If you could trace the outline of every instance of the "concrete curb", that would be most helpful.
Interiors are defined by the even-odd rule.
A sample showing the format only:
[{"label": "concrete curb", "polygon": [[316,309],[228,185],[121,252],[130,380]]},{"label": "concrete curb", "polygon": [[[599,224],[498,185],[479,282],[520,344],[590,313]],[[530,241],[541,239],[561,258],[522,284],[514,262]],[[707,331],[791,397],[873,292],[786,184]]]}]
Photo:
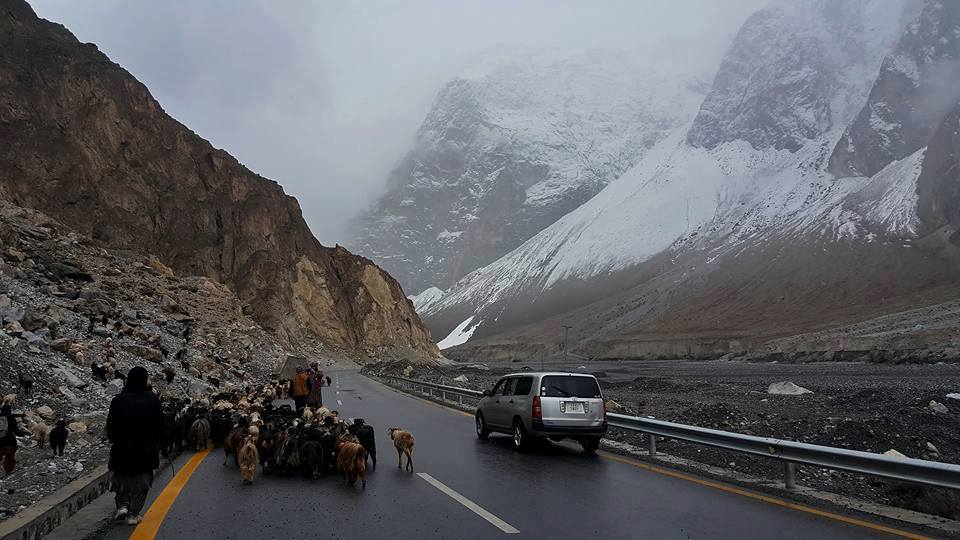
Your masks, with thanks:
[{"label": "concrete curb", "polygon": [[48,496],[40,500],[4,522],[0,523],[0,540],[38,540],[52,531],[71,516],[109,490],[111,475],[106,464],[97,467],[88,474],[80,477]]},{"label": "concrete curb", "polygon": [[[107,464],[103,464],[44,498],[38,501],[13,517],[0,523],[0,540],[39,540],[46,536],[82,509],[109,491],[111,482],[111,475]],[[173,460],[182,453],[178,451],[170,460],[161,461],[161,465],[154,473],[155,480],[162,473],[171,466]]]}]

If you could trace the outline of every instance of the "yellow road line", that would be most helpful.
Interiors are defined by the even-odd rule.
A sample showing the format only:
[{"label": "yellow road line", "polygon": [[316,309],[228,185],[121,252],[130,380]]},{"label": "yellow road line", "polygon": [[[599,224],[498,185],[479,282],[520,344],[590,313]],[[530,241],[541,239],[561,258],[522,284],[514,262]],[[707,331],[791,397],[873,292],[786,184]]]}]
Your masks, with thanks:
[{"label": "yellow road line", "polygon": [[165,487],[149,508],[142,521],[135,529],[129,538],[132,540],[152,540],[158,532],[166,516],[176,499],[200,464],[210,452],[210,447],[200,452],[196,453]]},{"label": "yellow road line", "polygon": [[[929,537],[871,522],[815,508],[809,506],[738,488],[722,483],[696,477],[692,475],[660,467],[606,452],[599,452],[601,457],[668,476],[688,481],[723,491],[774,505],[865,528],[871,530],[905,538],[917,540],[930,540]],[[415,396],[377,381],[373,381],[395,392],[428,404],[467,416],[472,417],[473,415],[457,409]]]},{"label": "yellow road line", "polygon": [[930,540],[929,537],[879,524],[818,509],[809,506],[738,488],[723,483],[696,477],[692,475],[660,467],[606,452],[597,452],[604,458],[672,477],[692,482],[697,484],[771,504],[865,528],[905,538],[920,540]]}]

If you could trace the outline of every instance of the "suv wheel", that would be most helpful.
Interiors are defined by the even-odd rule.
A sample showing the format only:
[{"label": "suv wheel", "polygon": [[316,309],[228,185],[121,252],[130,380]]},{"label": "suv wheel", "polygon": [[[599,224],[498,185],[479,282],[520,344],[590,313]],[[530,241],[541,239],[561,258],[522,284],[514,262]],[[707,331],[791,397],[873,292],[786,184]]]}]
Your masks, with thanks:
[{"label": "suv wheel", "polygon": [[580,441],[582,447],[585,453],[589,455],[594,455],[599,448],[601,440],[601,437],[588,437],[590,438],[585,438]]},{"label": "suv wheel", "polygon": [[490,431],[487,427],[484,419],[482,413],[478,411],[475,417],[476,423],[476,433],[478,438],[482,440],[488,438]]},{"label": "suv wheel", "polygon": [[513,447],[518,450],[526,448],[527,444],[527,436],[526,431],[521,420],[518,419],[514,421],[513,432]]}]

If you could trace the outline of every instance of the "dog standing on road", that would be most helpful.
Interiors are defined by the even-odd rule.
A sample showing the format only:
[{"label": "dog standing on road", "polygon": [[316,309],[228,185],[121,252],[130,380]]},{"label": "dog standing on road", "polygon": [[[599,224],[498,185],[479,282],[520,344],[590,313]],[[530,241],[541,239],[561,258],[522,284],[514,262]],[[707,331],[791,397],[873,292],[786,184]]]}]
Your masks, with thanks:
[{"label": "dog standing on road", "polygon": [[405,454],[407,457],[407,461],[406,470],[413,472],[414,469],[412,457],[413,449],[415,442],[414,436],[409,432],[397,427],[393,427],[388,430],[390,437],[393,441],[398,453],[398,468],[403,468],[402,462]]}]

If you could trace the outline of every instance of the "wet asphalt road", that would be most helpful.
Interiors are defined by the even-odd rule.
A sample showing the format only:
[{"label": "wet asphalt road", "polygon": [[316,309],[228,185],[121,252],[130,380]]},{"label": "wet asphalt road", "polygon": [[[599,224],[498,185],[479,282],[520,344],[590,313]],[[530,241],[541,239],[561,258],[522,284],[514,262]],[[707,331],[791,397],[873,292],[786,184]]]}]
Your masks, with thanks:
[{"label": "wet asphalt road", "polygon": [[[525,453],[513,452],[508,436],[493,435],[486,442],[476,439],[472,417],[397,392],[349,371],[334,374],[335,385],[324,392],[325,404],[340,411],[342,417],[361,417],[376,428],[379,468],[368,472],[367,488],[350,487],[333,474],[314,481],[257,475],[253,486],[243,487],[235,465],[222,466],[222,449],[215,449],[200,465],[170,509],[157,537],[167,539],[204,538],[426,538],[502,538],[506,533],[418,475],[401,471],[386,428],[399,425],[416,435],[414,458],[417,473],[426,473],[520,532],[518,537],[677,538],[876,538],[878,533],[674,478],[601,457],[583,456],[576,445],[548,443]],[[107,538],[126,538],[131,528],[117,525],[107,532]]]}]

